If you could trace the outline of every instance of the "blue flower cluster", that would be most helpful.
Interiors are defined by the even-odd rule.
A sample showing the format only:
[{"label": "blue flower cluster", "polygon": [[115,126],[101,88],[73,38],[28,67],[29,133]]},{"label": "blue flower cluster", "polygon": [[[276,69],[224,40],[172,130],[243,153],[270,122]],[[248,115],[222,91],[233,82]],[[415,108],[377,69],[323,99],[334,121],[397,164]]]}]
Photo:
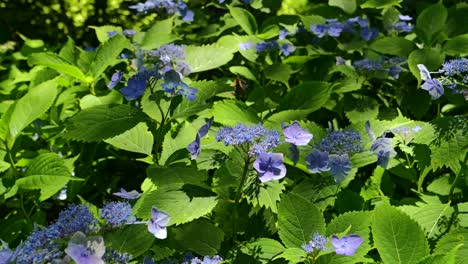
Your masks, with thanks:
[{"label": "blue flower cluster", "polygon": [[358,132],[351,130],[345,130],[343,131],[332,131],[325,138],[320,141],[306,158],[306,163],[307,167],[311,173],[329,172],[334,178],[336,182],[342,182],[352,168],[352,165],[349,158],[350,154],[361,152],[363,149],[362,147],[361,136]]},{"label": "blue flower cluster", "polygon": [[382,56],[379,60],[372,60],[367,58],[353,62],[353,66],[359,71],[366,72],[385,72],[394,79],[398,79],[400,74],[402,70],[401,64],[406,62],[405,58],[395,57],[386,57]]},{"label": "blue flower cluster", "polygon": [[242,151],[246,152],[247,156],[250,157],[256,156],[256,159],[253,164],[254,169],[257,171],[260,181],[265,182],[272,180],[278,180],[286,176],[286,168],[283,162],[284,158],[282,153],[267,153],[279,144],[280,144],[280,135],[279,131],[266,129],[260,124],[247,126],[243,124],[238,124],[233,127],[223,127],[217,132],[216,139],[218,142],[222,141],[225,145],[238,147]]},{"label": "blue flower cluster", "polygon": [[[127,100],[134,100],[140,97],[145,91],[148,84],[153,85],[157,79],[164,79],[162,86],[163,90],[172,96],[181,95],[190,100],[194,100],[197,90],[190,87],[182,81],[182,78],[190,74],[190,67],[185,61],[185,46],[181,46],[173,44],[166,44],[155,50],[145,52],[141,51],[137,52],[136,64],[139,71],[128,79],[127,86],[120,90]],[[112,77],[108,85],[109,88],[114,88],[123,75],[117,71]],[[148,63],[150,69],[143,66],[144,62]]]},{"label": "blue flower cluster", "polygon": [[280,49],[281,54],[287,57],[295,51],[296,47],[291,43],[285,41],[286,37],[290,34],[287,30],[283,29],[279,32],[279,40],[259,41],[254,47],[251,41],[246,42],[242,42],[238,44],[240,49],[244,51],[252,48],[253,47],[257,53],[267,52]]},{"label": "blue flower cluster", "polygon": [[233,127],[223,127],[217,132],[216,139],[218,142],[222,141],[225,145],[230,146],[230,145],[237,146],[247,144],[249,151],[250,156],[260,155],[261,153],[265,153],[274,148],[280,143],[280,135],[279,131],[266,129],[260,124],[247,126],[243,124],[238,124]]},{"label": "blue flower cluster", "polygon": [[118,227],[124,224],[130,224],[136,221],[135,217],[131,217],[132,211],[131,205],[127,202],[107,202],[101,210],[100,217],[104,219],[107,223],[113,227]]},{"label": "blue flower cluster", "polygon": [[[99,236],[91,236],[87,237],[87,235],[98,232],[102,230],[97,221],[86,205],[70,205],[60,213],[58,219],[52,224],[41,229],[36,227],[26,241],[18,246],[15,252],[9,249],[7,244],[3,243],[3,247],[0,251],[0,263],[15,263],[20,264],[43,263],[61,263],[66,254],[79,264],[94,263],[128,263],[132,258],[130,254],[118,252],[112,249],[106,250],[103,238]],[[101,210],[100,216],[113,228],[119,227],[125,224],[146,224],[149,232],[153,234],[156,238],[163,239],[167,237],[167,231],[166,227],[170,220],[170,216],[166,213],[155,208],[152,208],[152,216],[149,221],[137,222],[135,217],[131,216],[132,212],[131,205],[127,202],[108,202]],[[59,240],[66,240],[69,239],[67,248],[64,251]],[[123,190],[125,198],[130,193],[132,199],[136,194],[133,192],[127,192]]]},{"label": "blue flower cluster", "polygon": [[[416,65],[419,69],[421,78],[424,82],[421,87],[424,90],[428,91],[432,99],[435,100],[441,97],[444,93],[444,84],[454,93],[459,94],[463,94],[466,100],[468,100],[468,89],[466,88],[468,84],[468,75],[465,73],[468,73],[468,59],[464,58],[460,58],[447,61],[443,64],[441,69],[436,72],[429,72],[425,65],[421,64]],[[432,78],[430,73],[437,74],[442,74],[445,76],[438,78]]]},{"label": "blue flower cluster", "polygon": [[353,34],[359,31],[361,36],[364,40],[369,41],[377,37],[379,32],[377,28],[369,27],[369,23],[368,19],[359,17],[354,17],[340,23],[337,19],[326,19],[324,24],[316,24],[311,26],[310,29],[314,35],[315,35],[319,38],[323,38],[327,35],[331,37],[340,37],[342,33],[349,33]]},{"label": "blue flower cluster", "polygon": [[103,258],[105,263],[122,264],[126,264],[130,263],[130,262],[133,257],[131,254],[125,253],[121,253],[113,249],[106,251],[104,256]]},{"label": "blue flower cluster", "polygon": [[55,241],[58,239],[64,238],[73,234],[79,231],[86,233],[88,233],[95,230],[97,222],[87,207],[83,205],[70,205],[60,213],[56,222],[40,230],[36,228],[20,248],[16,261],[19,264],[42,263],[51,262],[55,259],[59,258],[63,256],[63,252],[59,249],[59,245]]},{"label": "blue flower cluster", "polygon": [[172,0],[147,0],[147,1],[128,7],[135,10],[140,13],[146,13],[153,10],[160,13],[164,13],[171,16],[177,13],[181,16],[184,21],[188,22],[192,22],[194,19],[194,13],[189,9],[187,5],[183,0],[179,0],[176,2]]},{"label": "blue flower cluster", "polygon": [[[351,234],[340,238],[334,234],[331,239],[331,243],[334,249],[336,254],[341,255],[349,256],[353,256],[358,248],[359,248],[363,241],[362,237],[356,234]],[[329,240],[327,238],[315,232],[312,239],[306,244],[301,247],[309,254],[314,253],[328,249],[325,246]]]}]

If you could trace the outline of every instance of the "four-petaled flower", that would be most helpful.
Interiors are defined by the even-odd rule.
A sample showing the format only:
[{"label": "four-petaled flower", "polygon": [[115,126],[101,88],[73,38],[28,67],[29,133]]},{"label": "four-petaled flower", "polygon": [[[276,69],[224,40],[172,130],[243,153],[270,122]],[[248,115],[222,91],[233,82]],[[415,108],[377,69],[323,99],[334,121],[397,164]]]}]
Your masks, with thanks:
[{"label": "four-petaled flower", "polygon": [[77,231],[72,237],[68,244],[67,248],[65,249],[65,253],[69,256],[78,264],[104,264],[103,257],[105,253],[105,248],[104,241],[102,237],[86,237],[84,233]]},{"label": "four-petaled flower", "polygon": [[150,220],[148,222],[148,231],[153,234],[156,238],[161,239],[165,239],[167,236],[167,229],[166,227],[170,220],[170,215],[153,207],[151,212],[152,216]]},{"label": "four-petaled flower", "polygon": [[336,235],[332,235],[331,242],[332,244],[335,249],[336,254],[341,255],[350,256],[354,256],[355,252],[363,242],[363,238],[360,236],[356,234],[353,234],[342,237],[340,240]]},{"label": "four-petaled flower", "polygon": [[294,121],[291,125],[287,126],[288,125],[282,125],[285,138],[285,141],[293,144],[297,146],[303,146],[308,144],[311,139],[312,139],[313,135],[301,128],[300,124],[296,121]]},{"label": "four-petaled flower", "polygon": [[444,91],[444,89],[441,83],[436,79],[427,79],[421,87],[424,90],[428,91],[431,96],[432,100],[438,99],[439,97],[443,95]]},{"label": "four-petaled flower", "polygon": [[122,188],[121,187],[120,192],[111,193],[114,195],[124,199],[131,200],[139,198],[142,194],[135,190],[128,192],[124,189]]},{"label": "four-petaled flower", "polygon": [[186,149],[190,152],[192,161],[193,160],[196,159],[199,155],[201,151],[200,144],[200,136],[198,132],[194,141],[188,145]]},{"label": "four-petaled flower", "polygon": [[272,180],[278,180],[282,178],[286,175],[286,168],[283,162],[283,153],[261,153],[254,162],[253,166],[258,173],[259,174],[259,178],[261,182],[266,182]]}]

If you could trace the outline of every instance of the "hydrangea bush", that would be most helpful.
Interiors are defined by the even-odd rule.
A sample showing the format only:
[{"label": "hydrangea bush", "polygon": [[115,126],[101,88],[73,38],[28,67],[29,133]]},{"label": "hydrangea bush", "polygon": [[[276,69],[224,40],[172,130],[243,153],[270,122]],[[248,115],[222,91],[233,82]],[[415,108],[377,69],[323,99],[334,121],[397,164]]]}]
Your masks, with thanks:
[{"label": "hydrangea bush", "polygon": [[468,116],[468,32],[463,23],[468,7],[465,3],[391,0],[301,1],[230,1],[134,0],[121,6],[152,25],[136,24],[133,29],[114,25],[94,25],[95,47],[75,42],[73,34],[59,48],[21,34],[21,41],[0,44],[0,227],[0,263],[75,263],[80,264],[133,263],[465,263],[468,252],[468,197]]}]

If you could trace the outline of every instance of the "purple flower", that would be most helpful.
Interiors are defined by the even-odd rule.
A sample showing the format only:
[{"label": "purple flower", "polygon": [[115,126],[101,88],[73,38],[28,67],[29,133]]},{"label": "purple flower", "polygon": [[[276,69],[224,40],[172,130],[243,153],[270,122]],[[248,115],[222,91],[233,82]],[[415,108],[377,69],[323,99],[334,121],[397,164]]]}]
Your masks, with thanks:
[{"label": "purple flower", "polygon": [[296,50],[296,47],[294,45],[290,44],[283,44],[280,49],[283,55],[287,57],[288,56]]},{"label": "purple flower", "polygon": [[166,227],[170,220],[170,215],[153,207],[151,212],[153,217],[149,220],[148,225],[148,231],[153,234],[156,238],[161,239],[165,239],[167,236],[167,229]]},{"label": "purple flower", "polygon": [[405,32],[409,33],[410,32],[413,30],[414,26],[402,21],[403,22],[397,22],[397,23],[393,25],[393,27],[396,31]]},{"label": "purple flower", "polygon": [[401,74],[402,69],[403,68],[398,65],[395,64],[391,66],[388,71],[389,76],[394,77],[392,78],[398,79],[399,77],[400,72]]},{"label": "purple flower", "polygon": [[128,81],[127,86],[121,89],[120,92],[124,95],[127,100],[134,100],[140,97],[144,92],[146,88],[146,84],[147,80],[146,76],[143,76],[143,74],[134,74]]},{"label": "purple flower", "polygon": [[9,249],[8,245],[5,241],[1,240],[0,240],[2,244],[2,249],[0,249],[0,264],[8,264],[13,263],[21,249],[22,245],[21,244],[17,246],[16,250],[13,253],[13,251]]},{"label": "purple flower", "polygon": [[311,240],[306,244],[301,247],[308,253],[311,253],[315,250],[313,249],[320,250],[326,250],[325,245],[327,243],[328,239],[318,233],[315,233],[313,236],[312,240]]},{"label": "purple flower", "polygon": [[412,17],[407,15],[399,15],[399,20],[404,21],[411,21],[412,19]]},{"label": "purple flower", "polygon": [[328,164],[330,169],[329,172],[333,177],[337,183],[341,183],[344,179],[348,174],[352,168],[352,165],[349,159],[349,158],[348,154],[337,155],[335,154],[331,154],[330,156],[329,154]]},{"label": "purple flower", "polygon": [[77,264],[104,264],[104,261],[102,259],[105,253],[105,248],[104,241],[102,237],[86,237],[82,232],[78,232],[73,235],[68,244],[67,248],[65,249],[65,253],[71,257]]},{"label": "purple flower", "polygon": [[336,58],[335,56],[336,62],[335,64],[338,66],[339,65],[346,65],[346,61],[343,57],[339,56],[337,56]]},{"label": "purple flower", "polygon": [[278,180],[282,178],[286,175],[286,168],[283,162],[283,153],[261,153],[255,161],[254,160],[253,166],[258,173],[259,174],[259,178],[261,182],[267,182],[271,180]]},{"label": "purple flower", "polygon": [[392,143],[392,139],[390,138],[385,138],[384,136],[375,140],[371,147],[371,151],[372,151],[377,155],[378,159],[377,164],[384,168],[387,167],[389,160],[395,157],[397,153],[394,150]]},{"label": "purple flower", "polygon": [[216,255],[211,258],[208,256],[203,257],[203,258],[201,261],[200,259],[196,257],[191,259],[190,262],[190,264],[217,264],[223,261],[223,260],[220,256]]},{"label": "purple flower", "polygon": [[329,163],[328,165],[329,156],[327,152],[323,152],[319,150],[314,148],[310,154],[305,158],[307,169],[312,173],[319,173],[323,172],[328,171],[330,170]]},{"label": "purple flower", "polygon": [[124,224],[128,223],[132,223],[136,220],[134,216],[131,216],[132,212],[131,205],[127,202],[110,202],[105,204],[101,210],[100,216],[109,224],[113,227],[118,227]]},{"label": "purple flower", "polygon": [[287,30],[283,29],[282,28],[279,32],[279,39],[281,40],[283,40],[288,36],[289,32]]},{"label": "purple flower", "polygon": [[193,160],[196,159],[199,155],[201,151],[200,144],[200,136],[197,132],[196,138],[193,142],[188,145],[186,149],[190,152],[192,161]]},{"label": "purple flower", "polygon": [[417,64],[417,66],[419,70],[422,81],[423,80],[431,79],[430,73],[426,67],[425,65],[421,64]]},{"label": "purple flower", "polygon": [[188,87],[185,83],[181,82],[180,85],[181,89],[179,90],[179,94],[180,94],[188,100],[190,101],[194,101],[196,98],[196,96],[195,96],[198,91],[198,90],[194,88]]},{"label": "purple flower", "polygon": [[198,132],[198,134],[200,137],[200,138],[205,136],[208,132],[209,128],[212,126],[214,119],[214,117],[211,117],[207,122],[207,123],[200,128]]},{"label": "purple flower", "polygon": [[344,28],[343,24],[334,20],[335,21],[330,21],[329,25],[328,26],[328,35],[332,37],[339,37]]},{"label": "purple flower", "polygon": [[118,32],[114,30],[114,31],[107,32],[108,37],[110,38],[114,36],[120,34]]},{"label": "purple flower", "polygon": [[263,52],[273,50],[278,48],[279,46],[278,42],[274,41],[264,41],[257,43],[255,46],[255,50],[258,52]]},{"label": "purple flower", "polygon": [[356,234],[353,234],[342,237],[340,240],[336,235],[332,235],[331,242],[332,244],[335,249],[336,254],[341,255],[350,256],[354,256],[355,252],[363,242],[363,238],[360,236]]},{"label": "purple flower", "polygon": [[139,198],[142,194],[138,192],[135,190],[128,192],[124,189],[122,188],[121,187],[120,192],[116,192],[112,194],[121,198],[131,200]]},{"label": "purple flower", "polygon": [[[468,59],[466,58],[461,58],[459,59],[455,59],[448,61],[443,64],[442,68],[439,72],[443,73],[447,76],[462,75],[467,72],[468,72]],[[465,77],[466,79],[466,74]]]},{"label": "purple flower", "polygon": [[123,29],[123,33],[122,31],[123,35],[124,35],[128,37],[132,36],[136,34],[136,31],[132,29],[125,29],[124,31]]},{"label": "purple flower", "polygon": [[251,48],[253,44],[252,45],[252,41],[247,41],[249,42],[241,42],[238,44],[240,49],[243,51],[245,51]]},{"label": "purple flower", "polygon": [[312,25],[310,28],[313,34],[315,34],[318,38],[322,38],[326,35],[328,28],[326,25],[320,24],[316,24],[318,25]]},{"label": "purple flower", "polygon": [[112,76],[111,79],[107,85],[108,88],[113,89],[120,81],[123,75],[123,73],[119,71],[115,72]]},{"label": "purple flower", "polygon": [[311,139],[312,139],[313,135],[301,128],[300,124],[296,121],[294,121],[291,125],[287,126],[286,125],[282,125],[283,131],[285,137],[285,141],[293,144],[299,146],[303,146],[308,144]]},{"label": "purple flower", "polygon": [[428,91],[431,96],[432,100],[435,100],[442,96],[444,92],[444,89],[441,83],[436,79],[428,79],[423,83],[424,84],[420,87],[424,90]]},{"label": "purple flower", "polygon": [[370,28],[362,28],[360,32],[360,35],[364,40],[369,41],[377,37],[379,32],[377,28],[373,28],[374,27]]}]

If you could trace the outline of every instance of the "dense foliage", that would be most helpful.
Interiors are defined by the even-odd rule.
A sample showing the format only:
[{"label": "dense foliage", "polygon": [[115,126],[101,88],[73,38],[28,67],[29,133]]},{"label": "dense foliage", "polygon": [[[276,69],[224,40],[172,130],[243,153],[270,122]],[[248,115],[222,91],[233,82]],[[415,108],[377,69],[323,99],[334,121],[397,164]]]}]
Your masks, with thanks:
[{"label": "dense foliage", "polygon": [[[0,5],[9,14],[1,19],[0,27],[11,33],[0,35],[0,188],[0,263],[75,263],[80,264],[125,263],[465,263],[468,258],[468,144],[468,4],[454,1],[352,0],[309,1],[237,0],[201,1],[164,0],[130,1],[82,1],[79,9],[72,0],[31,3],[23,0]],[[16,28],[15,22],[27,18],[13,16],[21,8],[38,11],[29,28]],[[54,25],[55,29],[40,33],[44,25]]]}]

